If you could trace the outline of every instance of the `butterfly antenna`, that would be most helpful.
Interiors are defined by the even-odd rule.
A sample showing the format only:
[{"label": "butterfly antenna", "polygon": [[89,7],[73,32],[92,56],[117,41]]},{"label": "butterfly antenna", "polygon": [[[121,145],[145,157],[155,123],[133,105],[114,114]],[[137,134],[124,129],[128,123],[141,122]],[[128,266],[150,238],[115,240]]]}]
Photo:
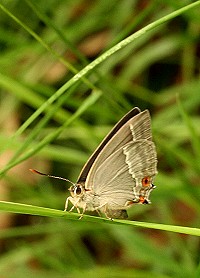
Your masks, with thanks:
[{"label": "butterfly antenna", "polygon": [[29,169],[31,172],[41,175],[56,179],[63,180],[68,182],[72,184],[72,185],[76,185],[74,183],[69,180],[65,178],[60,177],[47,174],[43,173],[40,172],[34,169]]}]

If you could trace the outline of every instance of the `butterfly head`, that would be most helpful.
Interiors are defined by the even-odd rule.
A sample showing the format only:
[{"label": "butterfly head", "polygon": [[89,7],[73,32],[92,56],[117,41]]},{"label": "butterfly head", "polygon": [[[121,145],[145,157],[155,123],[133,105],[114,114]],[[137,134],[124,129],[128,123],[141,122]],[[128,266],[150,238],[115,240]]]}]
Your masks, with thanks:
[{"label": "butterfly head", "polygon": [[86,191],[84,185],[79,184],[76,184],[72,185],[69,189],[70,193],[73,198],[75,197],[79,197],[79,198],[83,196],[84,195]]}]

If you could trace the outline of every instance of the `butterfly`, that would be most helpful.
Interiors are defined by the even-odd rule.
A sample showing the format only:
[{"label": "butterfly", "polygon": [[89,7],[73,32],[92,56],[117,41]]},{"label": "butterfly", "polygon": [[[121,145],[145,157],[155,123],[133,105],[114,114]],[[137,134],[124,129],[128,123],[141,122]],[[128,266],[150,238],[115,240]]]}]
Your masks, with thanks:
[{"label": "butterfly", "polygon": [[[71,195],[66,199],[65,210],[67,210],[69,202],[72,204],[71,212],[75,207],[82,217],[85,211],[96,211],[100,214],[102,211],[108,219],[118,218],[125,219],[128,217],[126,210],[136,204],[150,204],[149,196],[151,192],[155,187],[153,183],[154,178],[157,173],[157,155],[155,145],[152,140],[151,123],[150,115],[148,110],[141,112],[139,108],[135,107],[124,116],[113,128],[104,139],[91,156],[84,166],[80,174],[76,183],[72,183],[72,185],[69,189]],[[64,178],[48,175],[46,176],[62,179],[70,181]],[[44,175],[47,175],[35,170],[31,171]],[[80,210],[82,208],[82,214]]]}]

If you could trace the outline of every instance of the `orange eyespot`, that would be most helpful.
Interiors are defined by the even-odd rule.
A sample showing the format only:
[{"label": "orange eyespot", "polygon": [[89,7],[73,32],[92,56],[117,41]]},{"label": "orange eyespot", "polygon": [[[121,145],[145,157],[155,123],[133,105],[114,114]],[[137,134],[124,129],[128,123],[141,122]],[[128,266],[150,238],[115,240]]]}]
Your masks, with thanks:
[{"label": "orange eyespot", "polygon": [[145,187],[149,186],[151,182],[151,178],[149,177],[144,177],[142,180],[142,185]]},{"label": "orange eyespot", "polygon": [[145,202],[145,198],[142,196],[140,196],[139,199],[139,203],[143,204]]},{"label": "orange eyespot", "polygon": [[141,196],[139,198],[139,203],[142,204],[148,204],[151,202],[149,201],[145,198],[146,197]]}]

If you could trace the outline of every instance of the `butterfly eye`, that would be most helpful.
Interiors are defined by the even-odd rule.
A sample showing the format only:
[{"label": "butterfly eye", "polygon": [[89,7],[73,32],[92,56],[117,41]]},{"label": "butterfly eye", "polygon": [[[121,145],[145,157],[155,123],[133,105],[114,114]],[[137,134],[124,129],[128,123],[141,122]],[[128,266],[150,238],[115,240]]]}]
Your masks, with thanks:
[{"label": "butterfly eye", "polygon": [[142,185],[145,187],[149,186],[151,182],[151,181],[150,177],[144,177],[142,180]]},{"label": "butterfly eye", "polygon": [[82,190],[80,186],[77,186],[76,190],[75,188],[75,194],[79,195],[80,193],[81,195]]}]

